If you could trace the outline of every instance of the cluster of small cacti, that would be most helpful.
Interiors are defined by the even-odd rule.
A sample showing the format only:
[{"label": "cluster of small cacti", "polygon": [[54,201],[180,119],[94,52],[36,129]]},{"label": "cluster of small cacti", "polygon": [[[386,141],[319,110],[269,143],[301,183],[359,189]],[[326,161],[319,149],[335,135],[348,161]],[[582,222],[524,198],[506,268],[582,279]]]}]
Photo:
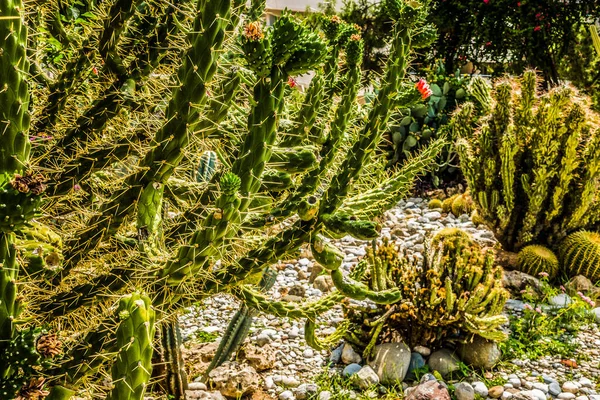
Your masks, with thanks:
[{"label": "cluster of small cacti", "polygon": [[[559,252],[559,248],[571,248],[561,254],[575,254],[584,248],[593,253],[594,247],[570,247],[583,235],[574,233],[583,230],[598,230],[600,218],[600,190],[597,183],[600,176],[600,132],[597,127],[597,118],[588,108],[588,104],[570,87],[558,87],[544,94],[537,93],[537,78],[534,72],[527,72],[519,79],[499,81],[493,89],[483,78],[474,78],[469,91],[476,103],[467,103],[455,115],[452,124],[463,171],[479,215],[493,231],[495,236],[506,251],[519,252],[531,244],[549,247],[543,251],[538,247],[528,249],[521,255],[518,267],[526,271],[539,272],[540,268],[547,268],[546,273],[556,275],[556,257],[550,251]],[[597,281],[597,266],[588,263],[591,259],[588,254],[585,258],[567,256],[559,257],[561,271],[569,275],[582,273]]]},{"label": "cluster of small cacti", "polygon": [[[251,308],[307,320],[306,338],[313,346],[324,346],[343,335],[345,324],[328,340],[315,336],[316,318],[346,296],[390,304],[399,299],[398,289],[374,290],[341,273],[339,252],[326,238],[349,234],[361,239],[377,237],[379,225],[373,220],[407,193],[415,177],[433,165],[444,141],[437,140],[376,186],[355,188],[383,136],[393,107],[412,107],[421,94],[405,75],[413,47],[426,47],[435,36],[434,28],[426,24],[427,2],[386,0],[395,20],[388,64],[376,98],[364,111],[367,117],[354,121],[361,72],[362,42],[359,29],[336,18],[323,17],[324,36],[317,34],[287,12],[268,28],[261,20],[265,3],[234,0],[185,2],[105,1],[93,6],[90,30],[43,29],[27,38],[24,19],[31,14],[18,0],[0,0],[0,70],[0,87],[0,135],[3,148],[0,165],[0,355],[16,344],[29,331],[16,329],[23,296],[29,296],[28,312],[69,337],[62,359],[50,365],[46,381],[11,358],[0,366],[0,378],[13,386],[3,388],[2,398],[12,399],[22,390],[49,392],[48,399],[70,399],[86,381],[108,393],[109,398],[142,399],[152,370],[152,347],[157,346],[167,367],[167,389],[176,398],[186,397],[175,317],[182,309],[216,293],[229,290]],[[314,303],[298,305],[270,301],[246,282],[303,244],[310,243],[317,257],[329,269],[340,292]],[[34,55],[37,37],[46,38],[54,32],[73,39],[65,63],[29,65],[25,45],[30,38]],[[299,108],[289,106],[290,77],[313,69],[316,73]],[[253,311],[240,314],[218,360],[225,360],[244,337]],[[35,103],[30,104],[28,79],[34,69],[57,69],[45,79],[36,78]],[[43,358],[53,358],[58,352],[47,351],[50,341],[35,350]],[[112,386],[102,386],[100,377],[112,370]],[[285,119],[293,123],[288,129],[279,124]],[[269,223],[277,228],[259,229]]]},{"label": "cluster of small cacti", "polygon": [[502,268],[494,265],[494,256],[491,250],[484,251],[463,231],[457,228],[445,228],[434,235],[428,243],[422,265],[403,256],[394,243],[386,241],[370,250],[362,262],[367,264],[363,282],[370,288],[383,287],[387,289],[394,288],[401,294],[395,301],[370,312],[346,306],[346,314],[354,324],[347,338],[364,348],[367,354],[378,340],[401,340],[412,345],[423,344],[439,344],[445,340],[475,334],[491,340],[504,340],[505,334],[498,328],[508,320],[501,313],[505,302],[508,298],[508,293],[502,286]]}]

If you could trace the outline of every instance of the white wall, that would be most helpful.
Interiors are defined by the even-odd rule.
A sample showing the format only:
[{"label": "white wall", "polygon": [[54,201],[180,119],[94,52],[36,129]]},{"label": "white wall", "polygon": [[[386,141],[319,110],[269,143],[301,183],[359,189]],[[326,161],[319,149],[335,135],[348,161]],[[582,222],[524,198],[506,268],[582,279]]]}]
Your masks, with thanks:
[{"label": "white wall", "polygon": [[[328,0],[267,0],[266,9],[269,10],[282,10],[287,8],[292,11],[299,12],[303,12],[309,7],[315,10],[319,10],[319,3],[323,3]],[[341,5],[342,1],[338,0],[337,3],[338,8]]]}]

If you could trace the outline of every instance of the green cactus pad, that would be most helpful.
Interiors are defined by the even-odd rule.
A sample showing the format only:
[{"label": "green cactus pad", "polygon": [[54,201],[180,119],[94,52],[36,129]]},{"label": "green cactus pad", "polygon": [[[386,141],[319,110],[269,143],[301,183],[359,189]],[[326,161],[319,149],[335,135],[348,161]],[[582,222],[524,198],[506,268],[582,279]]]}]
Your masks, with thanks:
[{"label": "green cactus pad", "polygon": [[540,273],[547,273],[549,279],[553,279],[557,275],[559,268],[559,262],[557,256],[549,249],[540,245],[529,245],[519,251],[517,261],[517,269],[534,277],[538,277]]},{"label": "green cactus pad", "polygon": [[559,253],[561,262],[569,276],[584,275],[593,282],[600,282],[600,233],[585,231],[579,231],[568,236],[559,244]]}]

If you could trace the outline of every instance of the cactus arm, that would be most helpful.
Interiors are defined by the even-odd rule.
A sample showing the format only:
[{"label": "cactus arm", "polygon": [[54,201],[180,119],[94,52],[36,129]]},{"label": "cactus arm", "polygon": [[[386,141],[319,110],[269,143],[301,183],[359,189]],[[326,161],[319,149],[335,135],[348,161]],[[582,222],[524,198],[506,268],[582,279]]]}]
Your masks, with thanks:
[{"label": "cactus arm", "polygon": [[353,106],[354,106],[360,82],[360,62],[362,58],[362,52],[363,44],[359,37],[353,37],[348,45],[350,49],[349,54],[352,56],[347,58],[347,62],[348,72],[346,78],[347,83],[341,96],[341,100],[336,111],[332,126],[327,139],[319,151],[320,165],[303,176],[301,183],[287,199],[279,209],[274,210],[272,214],[276,217],[289,215],[298,205],[301,200],[308,195],[314,192],[320,184],[325,171],[330,167],[338,151],[340,142],[346,130],[352,115]]},{"label": "cactus arm", "polygon": [[446,140],[441,138],[432,142],[417,155],[407,160],[400,170],[391,177],[385,180],[379,187],[365,191],[347,199],[340,208],[340,212],[351,213],[360,219],[371,218],[381,214],[384,210],[388,209],[397,203],[411,188],[415,178],[435,166],[436,160],[438,155],[447,144]]},{"label": "cactus arm", "polygon": [[142,400],[152,371],[152,356],[153,350],[152,346],[155,332],[155,313],[152,308],[150,299],[146,296],[134,293],[120,299],[117,315],[120,320],[116,333],[118,353],[112,368],[113,388],[106,400]]},{"label": "cactus arm", "polygon": [[337,175],[334,176],[322,202],[321,214],[329,214],[339,206],[342,200],[346,196],[354,178],[361,172],[363,163],[367,155],[371,153],[379,141],[391,112],[392,98],[400,88],[400,82],[404,78],[408,56],[410,51],[410,35],[408,26],[397,23],[394,29],[392,48],[390,52],[384,83],[379,92],[374,105],[369,113],[367,121],[360,134],[358,139],[349,151]]},{"label": "cactus arm", "polygon": [[268,165],[269,167],[278,171],[293,174],[301,173],[309,171],[315,168],[317,159],[315,155],[316,148],[309,146],[302,147],[281,148],[277,147],[272,149],[272,153]]},{"label": "cactus arm", "polygon": [[353,299],[362,300],[368,299],[378,304],[391,304],[399,301],[402,297],[402,293],[396,288],[380,291],[371,290],[364,284],[344,276],[340,269],[337,269],[331,272],[331,277],[337,289],[343,294]]},{"label": "cactus arm", "polygon": [[216,254],[223,240],[230,229],[230,224],[240,223],[240,216],[239,209],[241,200],[238,194],[240,185],[240,179],[232,173],[227,173],[221,179],[221,195],[215,204],[217,208],[209,217],[204,220],[202,228],[194,233],[188,244],[179,248],[176,259],[169,261],[159,274],[160,278],[166,279],[166,284],[174,286],[179,285],[187,278],[193,277],[206,263],[210,257]]},{"label": "cactus arm", "polygon": [[[228,325],[215,354],[211,362],[207,368],[203,376],[207,378],[209,374],[213,369],[218,367],[231,358],[231,355],[237,352],[247,336],[257,310],[255,308],[251,309],[244,303],[238,312],[233,316]],[[276,280],[277,274],[273,269],[268,268],[264,272],[257,288],[263,293],[271,289]]]},{"label": "cactus arm", "polygon": [[[15,238],[14,234],[6,233],[0,233],[0,262],[2,263],[0,269],[0,351],[5,352],[15,332],[15,319],[19,316],[20,306],[20,302],[17,297],[17,289],[16,278],[19,269],[16,262],[16,249],[14,245]],[[0,380],[8,378],[13,371],[11,365],[7,365],[3,363],[0,367]]]},{"label": "cactus arm", "polygon": [[[553,190],[551,204],[545,218],[545,229],[549,228],[551,224],[563,211],[563,203],[566,196],[569,192],[571,184],[574,178],[575,171],[579,165],[579,155],[577,150],[585,125],[584,111],[580,105],[575,105],[571,110],[566,122],[567,133],[561,138],[564,144],[561,149],[561,157],[559,166],[557,170],[558,183]],[[564,136],[567,136],[565,141]]]},{"label": "cactus arm", "polygon": [[298,304],[280,301],[274,301],[267,296],[247,286],[237,287],[232,289],[232,293],[250,307],[269,314],[275,315],[282,318],[288,318],[297,319],[308,318],[313,319],[325,312],[329,310],[343,300],[344,295],[337,293],[332,293],[316,301]]},{"label": "cactus arm", "polygon": [[335,332],[331,334],[325,338],[321,338],[317,337],[316,332],[316,325],[315,320],[307,319],[305,326],[305,339],[308,345],[317,350],[329,350],[338,343],[344,337],[348,330],[349,326],[349,321],[346,320],[341,322],[336,328]]},{"label": "cactus arm", "polygon": [[241,72],[235,67],[231,67],[220,82],[219,89],[216,95],[210,97],[203,114],[195,125],[191,129],[201,138],[207,137],[215,133],[219,125],[226,117],[232,102],[239,90],[241,80]]},{"label": "cactus arm", "polygon": [[139,197],[142,188],[157,182],[164,185],[183,157],[183,151],[189,142],[187,125],[195,118],[197,112],[195,106],[203,104],[206,97],[206,85],[215,73],[215,50],[221,47],[230,9],[230,1],[210,2],[199,0],[197,6],[198,13],[188,39],[192,45],[184,57],[184,62],[177,72],[182,85],[175,89],[166,112],[166,122],[153,139],[152,148],[140,163],[140,170],[125,179],[125,188],[119,191],[106,203],[101,206],[100,214],[89,221],[90,229],[68,243],[72,254],[65,267],[64,272],[70,271],[82,258],[85,251],[94,247],[108,235],[113,235],[121,225],[125,217],[136,209],[135,204]]},{"label": "cactus arm", "polygon": [[100,37],[98,46],[100,54],[104,60],[106,68],[115,75],[122,75],[126,72],[121,59],[117,53],[117,48],[121,35],[125,29],[126,22],[133,16],[138,2],[129,0],[117,0],[113,5],[110,10],[108,18],[105,20],[104,29]]}]

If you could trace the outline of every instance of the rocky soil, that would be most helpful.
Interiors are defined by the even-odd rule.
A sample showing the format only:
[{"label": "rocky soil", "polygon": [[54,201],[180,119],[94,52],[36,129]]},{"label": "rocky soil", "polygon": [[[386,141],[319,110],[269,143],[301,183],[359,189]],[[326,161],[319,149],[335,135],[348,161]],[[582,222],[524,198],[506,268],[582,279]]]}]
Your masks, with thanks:
[{"label": "rocky soil", "polygon": [[[385,375],[378,365],[367,365],[348,345],[339,347],[332,352],[316,351],[305,344],[303,322],[260,314],[255,319],[249,335],[243,359],[226,364],[210,373],[211,391],[201,382],[190,383],[189,398],[222,399],[223,395],[235,398],[246,394],[255,400],[261,399],[300,400],[312,397],[321,400],[383,396],[386,390],[382,385],[379,392],[362,392],[361,388],[376,387]],[[458,400],[498,398],[507,399],[557,399],[599,400],[600,368],[600,330],[596,324],[592,324],[578,334],[577,360],[563,360],[558,356],[547,356],[535,361],[525,360],[512,360],[493,372],[488,372],[480,379],[469,379],[455,386],[454,394]],[[420,198],[410,198],[386,213],[382,235],[389,237],[414,257],[420,258],[428,235],[444,227],[461,227],[483,246],[494,246],[493,233],[481,226],[477,228],[466,214],[458,217],[427,208],[427,201]],[[218,342],[200,343],[204,340],[220,336],[240,304],[228,295],[219,295],[205,301],[192,309],[181,318],[182,333],[187,346],[186,355],[192,381],[206,368]],[[316,300],[333,288],[329,277],[319,276],[309,283],[315,264],[309,253],[305,251],[298,260],[281,261],[276,284],[269,293],[272,298],[296,302]],[[400,370],[392,372],[406,375],[407,369],[422,366],[426,361],[437,370],[459,368],[456,356],[450,352],[432,354],[428,348],[409,349],[404,346],[391,352]],[[444,399],[447,395],[445,384],[427,373],[415,389],[404,383],[406,399]],[[355,389],[340,393],[333,393],[315,384],[315,378],[329,368],[352,380]],[[367,242],[345,237],[336,243],[345,253],[343,268],[350,270],[365,253]],[[343,318],[339,305],[322,316],[320,335],[332,333]],[[478,351],[480,356],[497,360],[499,353],[495,346],[483,346]],[[507,305],[506,313],[520,313],[525,304],[512,299]],[[513,274],[511,285],[521,285],[524,278],[518,274]],[[600,324],[600,309],[595,309],[597,314]]]}]

